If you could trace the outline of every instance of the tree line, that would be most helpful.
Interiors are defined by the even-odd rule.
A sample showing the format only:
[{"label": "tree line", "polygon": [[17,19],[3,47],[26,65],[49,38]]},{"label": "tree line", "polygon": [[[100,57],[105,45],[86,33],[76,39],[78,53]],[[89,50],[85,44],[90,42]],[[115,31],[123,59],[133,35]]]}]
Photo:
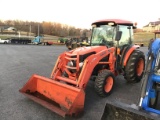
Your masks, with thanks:
[{"label": "tree line", "polygon": [[76,37],[77,36],[82,37],[86,37],[87,35],[90,31],[91,30],[85,29],[76,28],[76,27],[65,24],[63,24],[55,22],[49,22],[45,21],[41,22],[28,21],[16,20],[6,20],[4,21],[0,20],[0,23],[1,33],[3,33],[3,30],[7,27],[11,27],[11,26],[15,28],[15,33],[17,33],[19,31],[30,32],[35,34],[35,36],[38,35],[45,35],[43,34],[58,36],[64,36],[62,37],[72,36]]}]

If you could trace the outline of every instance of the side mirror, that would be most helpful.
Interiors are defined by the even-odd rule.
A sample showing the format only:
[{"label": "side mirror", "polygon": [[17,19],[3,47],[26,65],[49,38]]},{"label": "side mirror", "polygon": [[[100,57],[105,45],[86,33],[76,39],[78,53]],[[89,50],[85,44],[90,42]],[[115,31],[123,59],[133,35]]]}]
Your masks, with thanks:
[{"label": "side mirror", "polygon": [[122,35],[122,31],[117,31],[116,34],[115,40],[118,41],[120,40]]},{"label": "side mirror", "polygon": [[137,29],[137,27],[135,26],[133,26],[133,29]]}]

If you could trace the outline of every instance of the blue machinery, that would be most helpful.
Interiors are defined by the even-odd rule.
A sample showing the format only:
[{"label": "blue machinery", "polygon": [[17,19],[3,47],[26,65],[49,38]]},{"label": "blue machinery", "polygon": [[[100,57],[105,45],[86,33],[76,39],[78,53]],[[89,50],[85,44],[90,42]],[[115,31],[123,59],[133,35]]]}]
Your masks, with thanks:
[{"label": "blue machinery", "polygon": [[[131,104],[133,105],[123,103],[116,100],[114,101],[106,101],[105,111],[104,112],[102,118],[104,120],[160,120],[160,100],[159,102],[160,98],[158,97],[160,93],[160,39],[156,38],[156,34],[160,34],[160,30],[159,32],[155,32],[155,40],[150,43],[147,56],[146,67],[144,73],[144,75],[142,81],[140,93],[142,95],[138,98],[140,98],[138,102],[138,107],[137,104]],[[156,114],[154,115],[150,115],[154,113]]]},{"label": "blue machinery", "polygon": [[156,109],[156,106],[158,98],[158,85],[160,85],[160,39],[155,39],[150,46],[149,49],[147,57],[147,62],[145,71],[144,76],[142,83],[141,90],[141,96],[139,104],[139,107],[145,110],[146,111],[158,114],[160,114],[160,110]]}]

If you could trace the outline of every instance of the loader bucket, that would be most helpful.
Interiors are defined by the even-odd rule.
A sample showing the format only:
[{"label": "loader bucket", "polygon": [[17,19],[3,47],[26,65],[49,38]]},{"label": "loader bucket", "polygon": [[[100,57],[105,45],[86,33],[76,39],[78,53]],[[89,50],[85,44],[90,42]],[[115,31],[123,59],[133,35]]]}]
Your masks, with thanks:
[{"label": "loader bucket", "polygon": [[159,116],[155,114],[152,113],[152,114],[140,109],[135,105],[129,105],[125,103],[114,101],[110,102],[112,101],[107,101],[103,115],[101,119],[104,120],[159,120]]},{"label": "loader bucket", "polygon": [[72,116],[74,115],[75,116],[82,112],[84,107],[84,104],[85,94],[83,90],[61,82],[44,77],[37,75],[33,75],[30,79],[24,86],[23,88],[19,90],[20,92],[34,101],[38,103],[56,113],[64,117],[67,115]]}]

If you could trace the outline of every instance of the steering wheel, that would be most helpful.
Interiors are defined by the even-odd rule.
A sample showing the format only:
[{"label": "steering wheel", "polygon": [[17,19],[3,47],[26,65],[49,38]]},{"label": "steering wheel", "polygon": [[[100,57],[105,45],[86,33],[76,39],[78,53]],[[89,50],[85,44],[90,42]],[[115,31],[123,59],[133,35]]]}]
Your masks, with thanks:
[{"label": "steering wheel", "polygon": [[108,47],[108,42],[105,40],[104,39],[105,38],[100,39],[99,43],[100,42],[99,46],[100,45],[104,45]]},{"label": "steering wheel", "polygon": [[102,45],[106,45],[108,47],[109,46],[113,46],[113,41],[109,41],[102,39],[100,41],[101,46]]}]

